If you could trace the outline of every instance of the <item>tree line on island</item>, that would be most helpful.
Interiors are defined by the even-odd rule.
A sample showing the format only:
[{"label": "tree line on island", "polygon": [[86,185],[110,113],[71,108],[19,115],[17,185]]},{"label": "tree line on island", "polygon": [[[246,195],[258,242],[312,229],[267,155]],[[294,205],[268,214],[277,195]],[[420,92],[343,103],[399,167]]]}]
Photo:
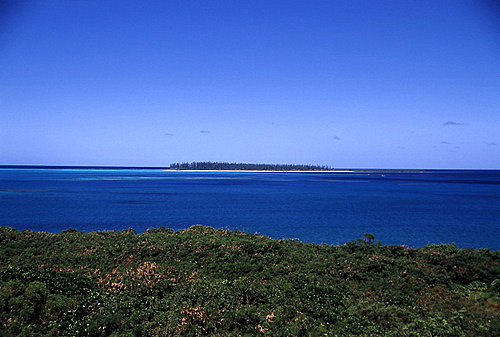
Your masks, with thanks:
[{"label": "tree line on island", "polygon": [[170,164],[170,169],[175,170],[240,170],[263,171],[319,171],[334,170],[330,167],[325,165],[313,165],[291,164],[263,164],[241,163],[215,162],[185,162],[181,163],[176,163]]}]

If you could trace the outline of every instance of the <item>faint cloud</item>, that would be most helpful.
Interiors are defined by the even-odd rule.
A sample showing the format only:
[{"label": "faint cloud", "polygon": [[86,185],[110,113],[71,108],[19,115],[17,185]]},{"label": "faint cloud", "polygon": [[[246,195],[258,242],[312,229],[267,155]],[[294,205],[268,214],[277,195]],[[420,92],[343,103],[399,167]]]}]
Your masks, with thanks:
[{"label": "faint cloud", "polygon": [[202,131],[198,131],[203,134],[208,134],[212,132],[208,130],[200,130]]},{"label": "faint cloud", "polygon": [[463,123],[461,123],[452,121],[448,121],[444,123],[443,122],[443,126],[460,126],[465,124]]},{"label": "faint cloud", "polygon": [[486,145],[490,146],[497,146],[498,144],[494,142],[491,142]]},{"label": "faint cloud", "polygon": [[451,144],[449,142],[445,141],[441,141],[440,144]]}]

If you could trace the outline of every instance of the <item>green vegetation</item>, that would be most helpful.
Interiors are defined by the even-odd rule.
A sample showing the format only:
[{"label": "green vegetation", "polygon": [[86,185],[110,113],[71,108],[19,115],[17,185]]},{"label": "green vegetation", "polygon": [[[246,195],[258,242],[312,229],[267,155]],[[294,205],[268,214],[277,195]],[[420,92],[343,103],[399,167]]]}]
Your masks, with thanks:
[{"label": "green vegetation", "polygon": [[306,165],[278,164],[260,164],[238,163],[216,162],[193,162],[191,163],[174,163],[170,165],[170,169],[177,170],[243,170],[266,171],[317,171],[332,170],[329,166]]},{"label": "green vegetation", "polygon": [[412,249],[400,246],[382,246],[369,232],[361,239],[338,246],[309,244],[294,240],[273,240],[264,236],[200,226],[177,232],[161,227],[137,235],[133,230],[93,232],[85,233],[70,229],[58,234],[18,230],[0,226],[0,336],[317,336],[500,336],[499,306],[500,294],[499,252],[486,249],[459,249],[452,244],[432,245],[419,249]]}]

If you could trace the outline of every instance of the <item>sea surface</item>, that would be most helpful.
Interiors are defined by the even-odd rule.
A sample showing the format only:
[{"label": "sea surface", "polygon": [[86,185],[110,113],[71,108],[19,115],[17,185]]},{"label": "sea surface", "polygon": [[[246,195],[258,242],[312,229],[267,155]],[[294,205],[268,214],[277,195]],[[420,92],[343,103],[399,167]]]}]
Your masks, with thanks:
[{"label": "sea surface", "polygon": [[464,170],[456,171],[434,170],[418,172],[289,173],[207,172],[169,171],[158,169],[40,169],[0,168],[0,225],[39,231],[58,232],[70,228],[86,231],[133,229],[140,233],[151,227],[163,226],[177,230],[197,224],[264,234],[273,238],[296,238],[306,242],[341,244],[362,237],[363,233],[372,233],[384,244],[394,244],[418,247],[433,243],[455,243],[460,247],[500,249],[500,170]]}]

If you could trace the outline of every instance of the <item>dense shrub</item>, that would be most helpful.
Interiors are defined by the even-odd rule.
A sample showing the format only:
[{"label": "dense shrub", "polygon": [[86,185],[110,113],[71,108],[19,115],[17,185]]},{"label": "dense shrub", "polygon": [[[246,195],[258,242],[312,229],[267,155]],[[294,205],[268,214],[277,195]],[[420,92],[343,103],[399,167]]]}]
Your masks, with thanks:
[{"label": "dense shrub", "polygon": [[132,230],[85,233],[70,229],[58,234],[17,230],[0,226],[0,336],[317,336],[500,336],[499,315],[500,283],[499,252],[485,249],[460,249],[454,245],[431,245],[417,250],[399,246],[384,246],[371,234],[342,246],[306,244],[296,240],[272,240],[264,236],[212,228],[198,225],[178,232],[162,227],[137,234]]}]

